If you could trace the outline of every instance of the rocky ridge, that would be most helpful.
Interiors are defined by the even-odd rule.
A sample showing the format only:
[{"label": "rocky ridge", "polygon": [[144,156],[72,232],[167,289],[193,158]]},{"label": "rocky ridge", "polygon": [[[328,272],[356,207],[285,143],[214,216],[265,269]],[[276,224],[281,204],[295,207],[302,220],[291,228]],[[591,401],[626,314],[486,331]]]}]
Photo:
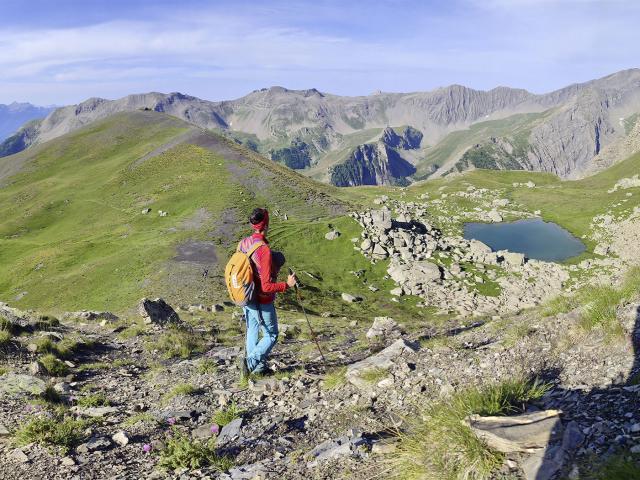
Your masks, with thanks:
[{"label": "rocky ridge", "polygon": [[[507,163],[500,161],[496,165],[511,168],[514,162],[524,168],[555,173],[565,178],[581,176],[590,171],[594,159],[606,147],[620,141],[626,136],[625,128],[617,120],[640,112],[640,70],[626,70],[594,81],[573,85],[548,94],[536,95],[522,90],[500,87],[487,91],[479,91],[457,85],[437,89],[432,91],[403,94],[385,93],[364,97],[339,97],[314,90],[290,90],[280,87],[259,90],[237,100],[212,102],[178,93],[165,94],[155,93],[133,95],[112,101],[94,97],[80,104],[59,108],[42,120],[28,126],[9,139],[0,150],[6,155],[51,139],[118,112],[146,109],[167,113],[204,128],[223,129],[252,148],[262,148],[265,153],[276,147],[295,150],[292,161],[295,168],[303,167],[349,145],[348,136],[354,133],[391,126],[411,125],[424,136],[424,145],[436,145],[452,132],[464,130],[477,122],[503,119],[515,114],[546,112],[527,131],[522,145],[514,145],[514,139],[507,136],[498,139],[502,152],[517,151],[517,155]],[[446,160],[435,174],[440,175],[453,169],[460,157],[454,156]],[[428,160],[429,150],[422,150],[423,160]],[[345,160],[338,157],[328,168]],[[298,145],[304,145],[303,156],[297,150]],[[619,150],[621,155],[629,153],[628,148]]]}]

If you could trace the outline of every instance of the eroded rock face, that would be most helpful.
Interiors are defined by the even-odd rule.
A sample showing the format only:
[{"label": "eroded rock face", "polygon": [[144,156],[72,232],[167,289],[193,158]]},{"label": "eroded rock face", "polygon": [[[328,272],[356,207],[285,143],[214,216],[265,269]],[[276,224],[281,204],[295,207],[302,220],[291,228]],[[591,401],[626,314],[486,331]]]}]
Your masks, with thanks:
[{"label": "eroded rock face", "polygon": [[398,339],[388,347],[376,354],[358,362],[352,364],[347,368],[346,379],[356,387],[365,389],[370,387],[370,384],[361,377],[365,372],[373,370],[388,370],[394,367],[396,363],[400,361],[401,357],[412,354],[418,350],[418,346],[409,342],[404,339]]},{"label": "eroded rock face", "polygon": [[180,318],[173,308],[161,298],[158,298],[154,300],[143,298],[140,302],[137,310],[147,324],[156,324],[163,326],[180,323]]}]

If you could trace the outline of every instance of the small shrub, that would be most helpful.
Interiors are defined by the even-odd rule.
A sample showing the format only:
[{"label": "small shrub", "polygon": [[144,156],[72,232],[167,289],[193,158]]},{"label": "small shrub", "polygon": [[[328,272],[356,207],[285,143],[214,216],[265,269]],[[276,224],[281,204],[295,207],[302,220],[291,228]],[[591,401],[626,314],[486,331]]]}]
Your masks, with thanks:
[{"label": "small shrub", "polygon": [[38,361],[50,376],[65,376],[68,372],[68,368],[66,364],[54,356],[53,354],[49,353],[50,354],[43,355]]},{"label": "small shrub", "polygon": [[346,376],[345,376],[347,369],[346,367],[340,367],[332,370],[326,374],[322,385],[325,390],[333,390],[338,388],[346,383]]},{"label": "small shrub", "polygon": [[58,415],[51,417],[41,417],[35,418],[23,425],[15,432],[14,437],[15,442],[19,445],[25,445],[33,442],[41,444],[57,446],[61,449],[63,454],[66,454],[69,450],[82,442],[85,438],[85,429],[90,425],[90,421],[78,420]]},{"label": "small shrub", "polygon": [[205,358],[200,361],[197,366],[197,372],[200,374],[214,374],[217,370],[217,365],[215,361],[211,359]]},{"label": "small shrub", "polygon": [[212,422],[222,427],[228,424],[235,419],[241,417],[246,411],[240,408],[239,408],[235,402],[232,402],[229,406],[215,412],[212,418]]},{"label": "small shrub", "polygon": [[198,393],[201,391],[197,388],[190,384],[179,384],[163,396],[163,403],[168,403],[172,399],[178,396],[185,395],[193,395]]},{"label": "small shrub", "polygon": [[84,408],[91,407],[95,407],[106,406],[110,405],[108,398],[102,393],[93,393],[78,398],[76,402],[77,405]]},{"label": "small shrub", "polygon": [[447,400],[432,403],[422,412],[421,419],[410,421],[411,427],[407,433],[401,433],[398,448],[398,454],[390,461],[394,468],[396,478],[409,479],[457,479],[462,478],[479,480],[489,478],[492,472],[502,464],[503,458],[502,454],[490,450],[471,430],[464,422],[465,418],[472,414],[489,415],[503,415],[521,410],[527,402],[541,397],[549,389],[548,385],[521,379],[516,379],[502,383],[481,388],[474,388],[457,393]]},{"label": "small shrub", "polygon": [[174,328],[162,334],[155,342],[147,344],[147,348],[151,350],[158,349],[165,358],[180,358],[187,359],[194,353],[203,351],[204,346],[204,342],[201,336],[198,336],[191,332],[185,329],[178,329]]},{"label": "small shrub", "polygon": [[215,441],[203,442],[192,440],[180,433],[176,433],[166,441],[166,448],[161,451],[159,465],[166,468],[173,469],[184,468],[191,469],[195,469],[207,466],[213,467],[214,470],[221,472],[226,471],[233,466],[232,460],[227,457],[221,457],[216,454]]}]

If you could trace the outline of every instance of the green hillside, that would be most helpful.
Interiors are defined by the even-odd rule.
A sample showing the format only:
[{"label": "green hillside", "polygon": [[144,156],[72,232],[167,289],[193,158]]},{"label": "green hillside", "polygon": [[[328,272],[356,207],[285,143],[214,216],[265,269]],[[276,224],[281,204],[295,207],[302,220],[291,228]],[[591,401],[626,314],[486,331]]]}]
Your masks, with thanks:
[{"label": "green hillside", "polygon": [[[205,132],[172,117],[153,112],[121,113],[23,153],[0,159],[0,184],[0,219],[0,299],[20,307],[59,311],[81,309],[95,309],[127,312],[141,296],[164,297],[174,304],[211,303],[225,300],[221,273],[228,256],[246,230],[246,217],[256,205],[287,213],[288,219],[273,217],[271,243],[286,253],[290,265],[316,276],[300,275],[308,285],[306,302],[313,311],[330,311],[357,314],[377,308],[378,302],[362,280],[374,280],[389,290],[394,285],[383,279],[384,265],[374,267],[352,248],[351,237],[360,235],[356,223],[345,215],[357,199],[335,199],[336,189],[315,182],[211,132]],[[342,291],[365,296],[368,305],[346,305],[339,299]],[[344,234],[332,243],[324,239],[330,222],[337,226]],[[391,306],[391,311],[412,311],[413,300]],[[366,273],[360,279],[348,272],[361,270]],[[285,304],[293,301],[292,294],[282,299]],[[208,278],[201,274],[208,268]]]}]

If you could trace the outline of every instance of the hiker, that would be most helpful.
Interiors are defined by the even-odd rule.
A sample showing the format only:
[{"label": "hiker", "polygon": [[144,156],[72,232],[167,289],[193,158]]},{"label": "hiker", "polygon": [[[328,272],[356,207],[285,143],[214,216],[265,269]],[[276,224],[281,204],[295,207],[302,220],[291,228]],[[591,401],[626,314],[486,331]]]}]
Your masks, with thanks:
[{"label": "hiker", "polygon": [[274,305],[275,295],[295,286],[297,281],[295,274],[288,275],[287,282],[277,282],[277,275],[286,260],[280,252],[272,252],[266,237],[269,225],[269,214],[267,210],[262,208],[256,208],[252,213],[249,220],[254,233],[241,241],[238,248],[241,252],[248,253],[256,243],[263,243],[250,256],[254,274],[255,294],[252,301],[243,307],[247,330],[246,345],[246,357],[242,359],[242,373],[245,377],[250,373],[263,373],[267,367],[267,358],[277,339],[278,333],[278,326],[276,313]]}]

